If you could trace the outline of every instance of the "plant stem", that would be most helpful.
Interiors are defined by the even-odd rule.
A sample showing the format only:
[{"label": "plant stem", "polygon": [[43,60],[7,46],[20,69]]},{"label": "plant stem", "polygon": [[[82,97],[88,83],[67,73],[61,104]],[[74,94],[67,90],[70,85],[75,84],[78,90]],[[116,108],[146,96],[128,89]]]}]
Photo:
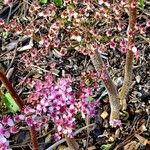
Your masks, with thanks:
[{"label": "plant stem", "polygon": [[[12,86],[11,84],[7,78],[0,69],[0,79],[4,85],[5,87],[9,92],[15,101],[16,103],[19,107],[22,112],[23,112],[23,110],[25,106],[23,102],[18,95],[15,90]],[[31,140],[32,142],[32,149],[34,150],[38,150],[38,143],[35,129],[32,127],[30,129]]]},{"label": "plant stem", "polygon": [[124,82],[122,88],[121,86],[121,90],[119,94],[120,102],[121,105],[123,110],[125,110],[127,106],[126,100],[124,99],[126,99],[126,95],[127,95],[132,81],[132,77],[133,71],[132,73],[133,68],[133,64],[134,54],[131,49],[134,44],[135,35],[134,31],[135,32],[136,16],[136,7],[134,8],[131,7],[131,3],[137,1],[131,0],[127,1],[129,2],[129,24],[128,29],[133,32],[133,33],[132,37],[131,35],[129,36],[128,34],[128,49],[126,59],[125,65],[125,69]]},{"label": "plant stem", "polygon": [[90,57],[92,62],[99,76],[102,70],[106,71],[102,73],[105,73],[107,75],[107,79],[102,79],[104,85],[107,91],[109,96],[110,106],[111,107],[110,122],[112,122],[114,120],[118,120],[119,118],[120,103],[119,102],[118,93],[116,88],[113,82],[110,77],[106,68],[104,70],[103,64],[104,64],[102,59],[99,53],[97,51],[92,55]]},{"label": "plant stem", "polygon": [[0,71],[0,79],[4,85],[11,95],[15,101],[18,106],[19,106],[20,110],[23,110],[24,106],[24,103],[23,102],[17,94],[15,90],[14,89],[5,75]]},{"label": "plant stem", "polygon": [[37,133],[34,128],[35,127],[31,127],[30,129],[30,133],[31,139],[34,139],[34,142],[32,142],[32,149],[34,150],[38,150],[38,146]]},{"label": "plant stem", "polygon": [[69,150],[79,150],[79,146],[75,139],[73,138],[71,138],[66,136],[65,138],[68,146],[69,148]]}]

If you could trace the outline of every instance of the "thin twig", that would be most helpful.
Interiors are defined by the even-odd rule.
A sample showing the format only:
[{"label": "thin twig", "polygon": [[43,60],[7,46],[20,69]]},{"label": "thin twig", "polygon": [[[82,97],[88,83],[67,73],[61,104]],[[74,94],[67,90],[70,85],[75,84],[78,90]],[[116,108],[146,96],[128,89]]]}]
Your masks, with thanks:
[{"label": "thin twig", "polygon": [[[59,145],[65,142],[66,140],[65,139],[61,139],[61,140],[53,144],[53,145],[46,149],[47,150],[52,150],[58,146]],[[79,134],[79,133],[88,128],[91,127],[95,126],[95,123],[94,123],[92,124],[91,124],[80,129],[75,132],[75,135]]]}]

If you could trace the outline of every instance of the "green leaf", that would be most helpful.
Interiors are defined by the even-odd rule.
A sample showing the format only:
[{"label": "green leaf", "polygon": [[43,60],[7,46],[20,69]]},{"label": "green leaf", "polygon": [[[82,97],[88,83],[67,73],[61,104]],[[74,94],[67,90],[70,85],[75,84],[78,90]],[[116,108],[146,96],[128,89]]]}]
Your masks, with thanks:
[{"label": "green leaf", "polygon": [[45,139],[45,143],[48,143],[51,139],[52,136],[50,132],[46,137]]},{"label": "green leaf", "polygon": [[39,0],[40,3],[44,4],[48,3],[48,0]]},{"label": "green leaf", "polygon": [[63,6],[63,0],[54,0],[54,3],[57,4],[55,5],[59,7]]},{"label": "green leaf", "polygon": [[3,38],[6,39],[7,39],[8,35],[8,31],[7,33],[6,31],[2,33]]},{"label": "green leaf", "polygon": [[92,80],[93,79],[89,78],[85,80],[85,83],[88,87],[89,86],[92,84]]},{"label": "green leaf", "polygon": [[144,0],[138,0],[139,7],[143,10],[145,5],[144,2]]},{"label": "green leaf", "polygon": [[88,97],[88,102],[90,103],[95,99],[91,96]]},{"label": "green leaf", "polygon": [[122,111],[124,112],[120,112],[120,115],[121,119],[125,121],[126,120],[129,118],[129,113],[126,111]]},{"label": "green leaf", "polygon": [[11,93],[6,92],[3,96],[2,98],[4,103],[5,103],[6,107],[8,108],[10,112],[16,112],[20,110],[19,106],[18,106],[10,94]]},{"label": "green leaf", "polygon": [[100,150],[112,150],[114,143],[110,144],[105,144],[100,147]]}]

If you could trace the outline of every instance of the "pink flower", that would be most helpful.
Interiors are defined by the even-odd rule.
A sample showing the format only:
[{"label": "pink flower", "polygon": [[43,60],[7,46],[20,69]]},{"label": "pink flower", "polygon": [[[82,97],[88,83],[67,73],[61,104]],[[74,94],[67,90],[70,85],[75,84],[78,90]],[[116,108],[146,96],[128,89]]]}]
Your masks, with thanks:
[{"label": "pink flower", "polygon": [[25,120],[28,126],[33,126],[34,122],[34,118],[36,117],[33,116],[29,116],[25,118]]},{"label": "pink flower", "polygon": [[145,34],[146,32],[146,27],[140,27],[140,32],[141,34]]},{"label": "pink flower", "polygon": [[2,119],[3,126],[4,125],[13,126],[14,124],[13,120],[9,117],[6,115],[4,115]]},{"label": "pink flower", "polygon": [[148,20],[146,24],[147,27],[150,27],[150,20]]},{"label": "pink flower", "polygon": [[14,126],[10,128],[10,133],[11,133],[15,134],[19,132],[19,129],[16,127]]},{"label": "pink flower", "polygon": [[25,116],[24,118],[24,115],[14,115],[14,117],[13,118],[16,123],[18,123],[23,120],[24,120]]},{"label": "pink flower", "polygon": [[134,36],[133,35],[133,31],[129,30],[127,30],[127,35],[130,37]]},{"label": "pink flower", "polygon": [[131,8],[135,8],[137,5],[135,1],[134,0],[131,4]]},{"label": "pink flower", "polygon": [[123,54],[127,52],[127,48],[123,47],[122,47],[118,49],[120,50],[119,51]]},{"label": "pink flower", "polygon": [[113,32],[113,30],[112,29],[108,29],[106,32],[106,34],[108,37],[112,36]]},{"label": "pink flower", "polygon": [[110,125],[115,128],[118,127],[120,127],[122,125],[121,120],[118,120],[114,119],[114,120],[110,122]]},{"label": "pink flower", "polygon": [[117,25],[117,29],[120,31],[126,26],[122,23],[118,23]]},{"label": "pink flower", "polygon": [[39,131],[41,128],[41,123],[34,123],[34,127],[36,131]]},{"label": "pink flower", "polygon": [[120,45],[121,47],[125,47],[126,45],[126,41],[124,39],[120,41]]},{"label": "pink flower", "polygon": [[61,56],[65,56],[67,53],[67,49],[65,48],[61,48],[60,51]]},{"label": "pink flower", "polygon": [[112,39],[109,44],[110,48],[115,49],[116,45],[116,44]]},{"label": "pink flower", "polygon": [[138,58],[139,60],[140,55],[140,51],[134,46],[132,48],[132,52],[133,52],[137,60]]},{"label": "pink flower", "polygon": [[[98,102],[93,100],[92,102],[87,101],[92,94],[93,93],[91,88],[83,88],[82,86],[81,98],[81,102],[79,102],[76,98],[76,94],[71,85],[73,81],[72,77],[58,79],[57,82],[54,82],[53,76],[49,74],[45,77],[45,81],[38,81],[38,84],[35,85],[35,91],[33,95],[36,93],[40,93],[40,95],[37,100],[36,110],[36,114],[37,114],[42,118],[40,119],[34,116],[27,116],[25,120],[29,126],[35,126],[39,131],[41,127],[41,126],[45,124],[47,124],[48,119],[42,116],[43,112],[46,114],[46,112],[50,120],[52,120],[57,128],[59,134],[65,134],[70,137],[72,137],[76,126],[75,121],[75,116],[80,109],[85,115],[88,115],[92,117],[94,116],[96,112],[95,108],[98,106]],[[28,113],[30,108],[26,108],[27,109],[26,111],[28,115]]]},{"label": "pink flower", "polygon": [[57,141],[61,139],[61,136],[57,133],[55,133],[53,137],[54,141]]},{"label": "pink flower", "polygon": [[0,18],[0,26],[3,26],[5,24],[4,20]]},{"label": "pink flower", "polygon": [[32,108],[28,106],[27,105],[24,109],[24,113],[27,115],[34,113],[35,113],[35,109]]},{"label": "pink flower", "polygon": [[107,80],[108,79],[108,75],[106,71],[102,71],[101,76],[100,76],[102,80]]},{"label": "pink flower", "polygon": [[13,4],[13,0],[4,0],[4,4],[10,6],[8,7],[12,7]]}]

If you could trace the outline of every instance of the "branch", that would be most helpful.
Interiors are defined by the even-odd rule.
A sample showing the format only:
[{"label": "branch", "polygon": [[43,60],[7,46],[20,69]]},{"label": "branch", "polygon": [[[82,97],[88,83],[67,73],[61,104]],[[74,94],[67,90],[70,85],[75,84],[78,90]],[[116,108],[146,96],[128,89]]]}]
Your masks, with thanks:
[{"label": "branch", "polygon": [[[100,74],[101,76],[101,72],[104,73],[106,76],[107,74],[107,79],[102,79],[104,85],[108,93],[109,97],[110,104],[111,110],[110,119],[110,123],[114,120],[118,120],[119,118],[120,103],[119,102],[117,89],[116,88],[108,73],[107,69],[103,67],[104,65],[103,61],[99,53],[96,51],[94,54],[90,55],[91,60],[99,76]],[[103,72],[102,71],[103,69]]]},{"label": "branch", "polygon": [[125,110],[127,106],[125,98],[128,93],[132,80],[132,76],[133,72],[132,73],[133,67],[133,63],[134,55],[132,51],[132,47],[134,44],[135,36],[135,32],[136,16],[136,9],[137,9],[135,5],[134,9],[132,6],[131,8],[131,5],[133,2],[138,3],[134,0],[129,0],[129,22],[128,31],[132,31],[132,36],[130,35],[128,35],[128,49],[126,59],[125,65],[125,69],[124,82],[122,87],[121,88],[121,92],[119,94],[120,102],[123,110]]}]

